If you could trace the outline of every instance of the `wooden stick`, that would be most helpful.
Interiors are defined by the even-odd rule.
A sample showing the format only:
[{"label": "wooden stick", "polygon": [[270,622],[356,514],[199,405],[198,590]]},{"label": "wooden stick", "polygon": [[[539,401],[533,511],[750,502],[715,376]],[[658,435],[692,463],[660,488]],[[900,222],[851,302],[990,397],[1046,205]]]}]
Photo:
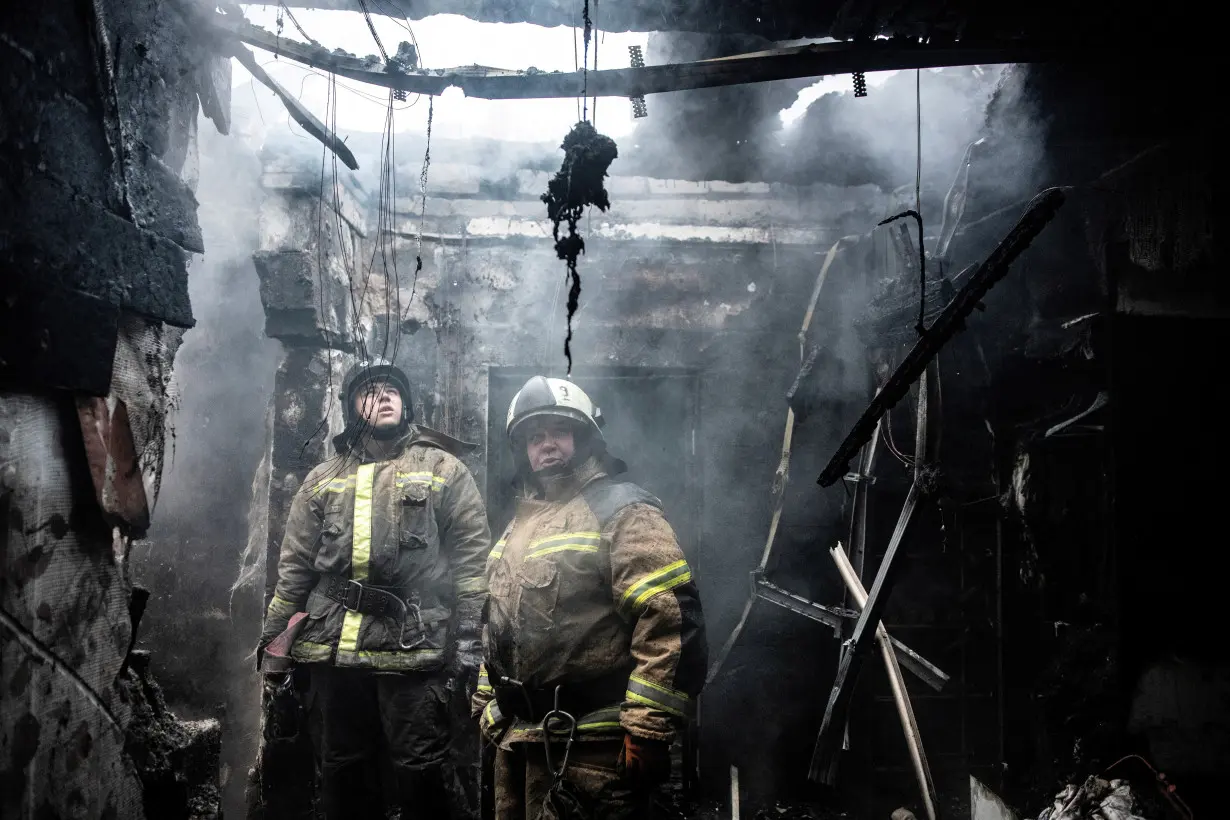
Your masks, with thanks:
[{"label": "wooden stick", "polygon": [[736,766],[732,765],[730,769],[731,814],[732,820],[740,820],[740,795],[738,770]]},{"label": "wooden stick", "polygon": [[[906,690],[904,678],[896,658],[893,645],[882,622],[877,624],[876,634],[905,736],[928,816],[932,820],[938,820],[937,809],[938,800],[929,766],[927,762],[914,712]],[[830,551],[840,574],[856,604],[861,608],[866,604],[867,594],[840,544]]]}]

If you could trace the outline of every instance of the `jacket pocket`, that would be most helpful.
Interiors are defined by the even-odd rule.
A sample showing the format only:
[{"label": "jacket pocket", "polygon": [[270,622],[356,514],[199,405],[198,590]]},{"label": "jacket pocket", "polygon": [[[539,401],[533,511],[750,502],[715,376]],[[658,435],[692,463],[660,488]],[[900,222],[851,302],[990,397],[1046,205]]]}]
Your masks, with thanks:
[{"label": "jacket pocket", "polygon": [[554,617],[558,602],[560,581],[558,569],[554,562],[539,558],[528,558],[517,571],[516,580],[521,588],[520,602],[518,614],[522,629],[549,631],[554,625]]},{"label": "jacket pocket", "polygon": [[430,525],[431,521],[432,509],[429,487],[411,484],[400,491],[398,521],[399,544],[401,548],[415,550],[425,548],[429,543],[431,531]]},{"label": "jacket pocket", "polygon": [[346,572],[349,565],[350,544],[348,536],[344,509],[340,506],[330,508],[326,508],[323,514],[320,527],[319,544],[315,564],[317,570],[324,573],[339,573]]}]

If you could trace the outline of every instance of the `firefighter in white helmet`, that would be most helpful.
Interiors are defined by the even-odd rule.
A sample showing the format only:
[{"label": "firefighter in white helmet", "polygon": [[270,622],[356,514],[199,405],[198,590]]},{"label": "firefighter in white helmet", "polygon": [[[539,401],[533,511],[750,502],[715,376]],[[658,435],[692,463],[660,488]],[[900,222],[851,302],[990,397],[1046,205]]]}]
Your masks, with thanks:
[{"label": "firefighter in white helmet", "polygon": [[[492,550],[487,563],[489,598],[484,633],[484,662],[472,708],[486,739],[499,745],[495,765],[496,820],[578,817],[644,818],[652,788],[670,775],[670,742],[692,711],[704,679],[707,651],[701,606],[691,571],[657,499],[639,486],[613,478],[627,467],[606,452],[601,413],[582,389],[570,381],[539,376],[530,379],[511,402],[506,424],[522,488],[514,518]],[[544,726],[553,742],[545,743]]]}]

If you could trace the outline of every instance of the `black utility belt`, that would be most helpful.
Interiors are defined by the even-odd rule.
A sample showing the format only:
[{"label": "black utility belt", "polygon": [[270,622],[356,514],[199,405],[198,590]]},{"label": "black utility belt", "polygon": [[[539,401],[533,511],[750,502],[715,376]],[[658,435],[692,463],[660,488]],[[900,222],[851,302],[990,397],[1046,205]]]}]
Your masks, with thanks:
[{"label": "black utility belt", "polygon": [[577,717],[623,701],[627,687],[628,673],[619,673],[587,680],[563,683],[535,688],[524,686],[514,681],[491,681],[497,703],[502,714],[533,722],[540,722],[548,712],[558,709]]},{"label": "black utility belt", "polygon": [[421,609],[419,593],[401,588],[366,584],[339,576],[324,576],[316,588],[321,594],[339,604],[348,611],[380,617],[391,617],[404,618],[409,616],[427,628],[447,620],[450,614],[447,610],[439,607]]}]

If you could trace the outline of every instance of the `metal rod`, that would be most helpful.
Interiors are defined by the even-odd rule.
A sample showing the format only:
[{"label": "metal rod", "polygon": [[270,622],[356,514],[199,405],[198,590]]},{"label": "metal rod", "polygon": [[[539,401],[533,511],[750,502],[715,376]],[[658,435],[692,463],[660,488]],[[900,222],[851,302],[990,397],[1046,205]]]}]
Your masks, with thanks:
[{"label": "metal rod", "polygon": [[[759,572],[753,572],[753,587],[756,597],[832,628],[836,634],[840,634],[845,626],[851,626],[858,620],[859,612],[842,607],[829,607],[809,600],[788,591],[764,579]],[[898,663],[936,691],[941,691],[950,679],[949,675],[894,637],[890,636]]]},{"label": "metal rod", "polygon": [[[930,820],[938,820],[937,808],[938,798],[923,746],[917,722],[889,634],[881,621],[877,626],[876,634],[909,751],[922,794],[926,811]],[[843,549],[839,543],[830,553],[844,582],[856,604],[861,608],[866,604],[867,594]]]}]

